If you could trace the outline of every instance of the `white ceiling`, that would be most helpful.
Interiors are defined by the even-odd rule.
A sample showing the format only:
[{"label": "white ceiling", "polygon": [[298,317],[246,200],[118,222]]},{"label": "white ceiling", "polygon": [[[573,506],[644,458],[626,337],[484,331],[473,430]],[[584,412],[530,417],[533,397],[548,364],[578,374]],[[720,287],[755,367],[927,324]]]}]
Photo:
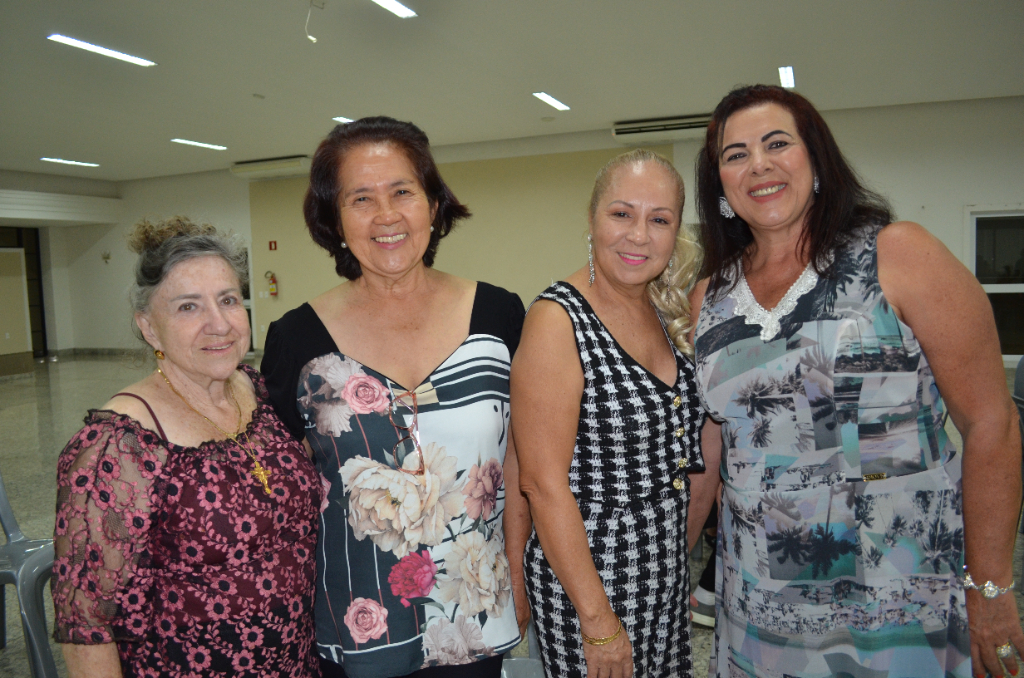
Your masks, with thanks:
[{"label": "white ceiling", "polygon": [[[1024,3],[1020,0],[776,0],[772,2],[749,0],[406,0],[420,16],[402,20],[367,0],[316,0],[309,26],[318,43],[308,42],[303,29],[310,3],[302,0],[4,0],[0,4],[0,169],[121,180],[220,169],[242,160],[311,153],[338,116],[388,115],[417,122],[438,145],[605,129],[618,120],[708,112],[735,83],[778,82],[777,66],[794,65],[798,90],[824,110],[950,100],[1024,95]],[[50,33],[59,33],[153,60],[158,66],[142,68],[45,40]],[[225,145],[230,150],[219,152],[169,143],[174,136]],[[543,89],[573,108],[561,114],[529,95]],[[76,168],[40,162],[42,156],[97,162],[100,168]]]}]

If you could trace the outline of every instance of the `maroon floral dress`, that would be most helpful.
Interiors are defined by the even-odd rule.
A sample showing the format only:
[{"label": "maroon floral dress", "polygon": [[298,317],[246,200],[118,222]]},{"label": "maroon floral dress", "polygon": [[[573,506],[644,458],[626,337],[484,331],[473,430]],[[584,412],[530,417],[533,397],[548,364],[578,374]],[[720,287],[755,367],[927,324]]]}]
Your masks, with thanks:
[{"label": "maroon floral dress", "polygon": [[59,457],[53,594],[56,617],[54,638],[61,643],[94,644],[117,642],[124,676],[210,676],[299,678],[318,675],[313,616],[316,528],[323,490],[313,465],[270,407],[262,377],[252,368],[241,366],[256,387],[257,407],[246,430],[259,462],[270,471],[271,496],[250,473],[253,465],[246,452],[230,441],[210,441],[192,449],[174,445],[128,416],[94,409]]}]

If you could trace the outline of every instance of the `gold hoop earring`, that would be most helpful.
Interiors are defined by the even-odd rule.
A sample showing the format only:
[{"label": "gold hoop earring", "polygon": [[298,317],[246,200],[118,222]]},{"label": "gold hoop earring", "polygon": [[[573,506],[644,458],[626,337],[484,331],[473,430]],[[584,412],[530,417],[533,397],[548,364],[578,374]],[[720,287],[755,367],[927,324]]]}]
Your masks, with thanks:
[{"label": "gold hoop earring", "polygon": [[153,352],[155,356],[158,360],[164,360],[166,356],[165,355],[161,350],[156,349]]}]

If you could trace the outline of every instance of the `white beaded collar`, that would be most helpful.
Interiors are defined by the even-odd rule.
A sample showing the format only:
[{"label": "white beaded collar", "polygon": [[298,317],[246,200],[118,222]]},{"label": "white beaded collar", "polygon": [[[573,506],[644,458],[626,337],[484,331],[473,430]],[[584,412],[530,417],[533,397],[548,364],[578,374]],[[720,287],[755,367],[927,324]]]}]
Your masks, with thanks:
[{"label": "white beaded collar", "polygon": [[736,302],[734,312],[736,316],[745,316],[745,323],[751,325],[761,325],[760,338],[765,342],[770,341],[781,332],[780,319],[793,311],[800,297],[815,288],[819,278],[812,264],[808,263],[805,269],[774,308],[770,311],[763,308],[757,301],[749,287],[741,267],[738,281],[728,296]]}]

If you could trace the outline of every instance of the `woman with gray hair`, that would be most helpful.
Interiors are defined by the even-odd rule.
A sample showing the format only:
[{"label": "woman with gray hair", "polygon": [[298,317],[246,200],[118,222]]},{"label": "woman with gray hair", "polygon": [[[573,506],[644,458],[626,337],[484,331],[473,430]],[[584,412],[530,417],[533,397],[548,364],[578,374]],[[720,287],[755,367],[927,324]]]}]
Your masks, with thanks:
[{"label": "woman with gray hair", "polygon": [[244,250],[212,228],[178,218],[158,225],[143,222],[131,233],[130,246],[139,254],[131,296],[137,334],[152,348],[158,362],[155,372],[113,396],[101,409],[93,410],[59,457],[53,594],[56,617],[54,636],[63,648],[70,676],[225,676],[237,674],[299,678],[318,675],[312,612],[316,518],[323,491],[312,464],[270,407],[261,375],[241,362],[249,347],[249,326],[240,291],[247,278]]}]

